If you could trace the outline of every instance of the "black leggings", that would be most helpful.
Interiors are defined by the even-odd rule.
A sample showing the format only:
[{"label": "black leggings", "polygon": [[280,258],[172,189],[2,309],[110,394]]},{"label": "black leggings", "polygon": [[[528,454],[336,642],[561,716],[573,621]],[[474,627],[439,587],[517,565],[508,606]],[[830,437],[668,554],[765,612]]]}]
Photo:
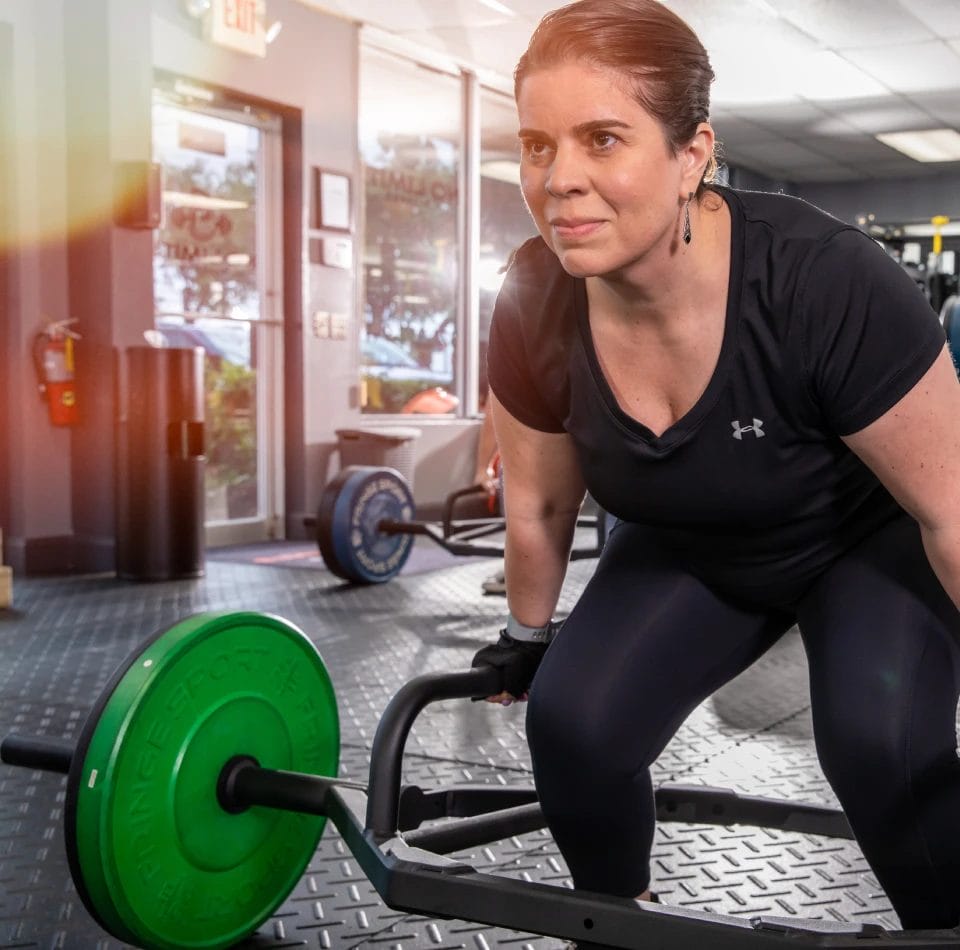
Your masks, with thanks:
[{"label": "black leggings", "polygon": [[542,809],[577,887],[618,896],[637,896],[647,888],[655,814],[649,768],[688,714],[709,695],[756,660],[795,622],[799,624],[808,659],[815,740],[820,762],[851,823],[860,846],[905,928],[953,927],[960,922],[960,765],[956,751],[957,670],[955,645],[960,643],[960,615],[928,566],[916,524],[905,517],[892,522],[843,557],[824,573],[788,612],[754,610],[728,602],[682,568],[677,557],[655,547],[642,527],[622,523],[613,531],[592,579],[545,657],[531,691],[526,727]]}]

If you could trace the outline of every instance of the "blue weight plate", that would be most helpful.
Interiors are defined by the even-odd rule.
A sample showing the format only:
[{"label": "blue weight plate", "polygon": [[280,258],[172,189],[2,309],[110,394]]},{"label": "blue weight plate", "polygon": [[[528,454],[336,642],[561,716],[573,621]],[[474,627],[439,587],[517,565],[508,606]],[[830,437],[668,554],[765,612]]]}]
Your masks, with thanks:
[{"label": "blue weight plate", "polygon": [[330,569],[339,576],[356,584],[373,584],[387,582],[400,571],[408,559],[415,538],[409,533],[385,533],[378,528],[382,521],[411,522],[415,511],[413,496],[403,476],[394,469],[352,465],[343,471],[343,479],[336,492],[329,519],[328,542],[332,552],[332,560],[339,570]]},{"label": "blue weight plate", "polygon": [[337,501],[346,480],[352,471],[348,468],[344,468],[325,487],[321,495],[316,519],[318,548],[325,565],[336,576],[346,580],[350,580],[337,556],[333,540],[334,526],[334,513]]}]

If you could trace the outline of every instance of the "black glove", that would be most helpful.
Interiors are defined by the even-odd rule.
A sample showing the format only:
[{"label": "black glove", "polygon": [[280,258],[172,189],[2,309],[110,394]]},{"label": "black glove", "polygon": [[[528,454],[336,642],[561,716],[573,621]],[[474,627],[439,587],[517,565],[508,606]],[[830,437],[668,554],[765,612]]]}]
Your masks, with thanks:
[{"label": "black glove", "polygon": [[505,630],[501,630],[498,642],[487,646],[477,652],[471,663],[471,667],[492,666],[501,671],[501,689],[516,698],[523,696],[529,689],[537,669],[546,651],[549,640],[560,626],[560,622],[550,622],[551,630],[546,642],[521,641],[509,636]]}]

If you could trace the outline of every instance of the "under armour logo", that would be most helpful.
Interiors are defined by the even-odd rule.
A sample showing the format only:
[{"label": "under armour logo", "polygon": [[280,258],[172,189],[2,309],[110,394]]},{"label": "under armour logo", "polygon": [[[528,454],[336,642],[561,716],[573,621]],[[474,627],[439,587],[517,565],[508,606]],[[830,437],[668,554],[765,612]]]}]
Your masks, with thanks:
[{"label": "under armour logo", "polygon": [[762,429],[763,421],[753,417],[752,425],[741,426],[738,420],[732,420],[731,425],[734,430],[732,434],[735,439],[742,440],[744,433],[753,432],[756,438],[763,438],[765,434]]}]

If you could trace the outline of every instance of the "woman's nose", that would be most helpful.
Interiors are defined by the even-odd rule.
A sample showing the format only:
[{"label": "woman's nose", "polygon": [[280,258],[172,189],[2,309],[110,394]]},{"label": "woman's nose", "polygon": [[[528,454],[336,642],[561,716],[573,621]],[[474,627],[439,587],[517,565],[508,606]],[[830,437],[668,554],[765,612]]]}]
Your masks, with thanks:
[{"label": "woman's nose", "polygon": [[583,191],[585,184],[585,171],[574,150],[560,146],[556,151],[548,173],[545,185],[548,192],[553,196],[560,197]]}]

